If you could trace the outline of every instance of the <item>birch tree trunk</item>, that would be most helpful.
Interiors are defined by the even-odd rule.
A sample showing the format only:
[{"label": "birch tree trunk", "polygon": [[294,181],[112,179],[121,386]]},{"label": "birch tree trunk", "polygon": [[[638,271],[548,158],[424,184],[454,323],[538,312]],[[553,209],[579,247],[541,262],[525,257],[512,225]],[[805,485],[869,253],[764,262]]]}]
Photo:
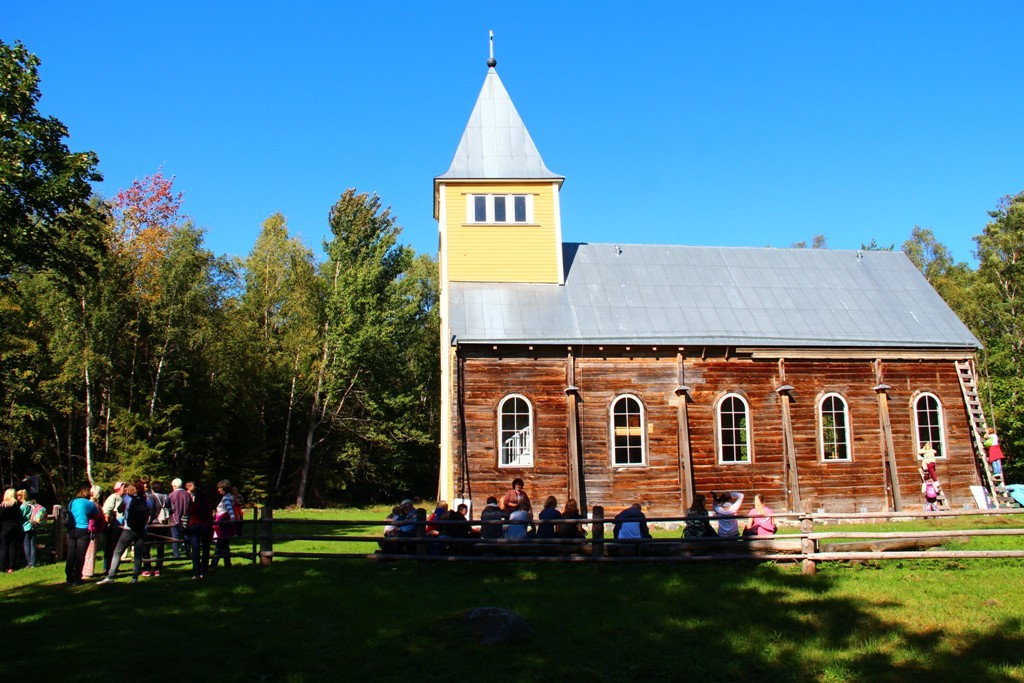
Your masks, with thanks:
[{"label": "birch tree trunk", "polygon": [[311,404],[310,419],[305,442],[304,457],[296,501],[296,506],[301,509],[305,503],[305,496],[308,484],[312,458],[312,452],[315,442],[315,432],[323,421],[324,417],[324,409],[322,405],[322,393],[328,359],[329,346],[328,339],[329,322],[324,323],[324,339],[321,363],[318,371],[316,387]]},{"label": "birch tree trunk", "polygon": [[85,439],[84,448],[86,476],[90,486],[94,484],[92,472],[91,431],[92,415],[91,392],[89,365],[89,343],[86,316],[86,301],[83,295],[81,301],[83,334],[84,380],[85,388]]},{"label": "birch tree trunk", "polygon": [[284,437],[284,441],[279,469],[276,476],[273,489],[275,494],[279,492],[286,464],[287,456],[290,443],[290,431],[294,409],[295,395],[298,373],[298,367],[300,356],[297,352],[295,359],[291,383],[289,401],[286,420],[286,428]]}]

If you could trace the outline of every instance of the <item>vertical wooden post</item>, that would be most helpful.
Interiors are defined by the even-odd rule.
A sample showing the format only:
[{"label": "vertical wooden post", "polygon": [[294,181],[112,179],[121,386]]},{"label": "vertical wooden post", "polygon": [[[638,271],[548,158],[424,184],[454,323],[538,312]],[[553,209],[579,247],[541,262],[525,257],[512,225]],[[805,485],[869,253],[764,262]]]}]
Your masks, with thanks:
[{"label": "vertical wooden post", "polygon": [[[813,515],[811,511],[810,500],[803,504],[800,518],[801,546],[801,550],[804,555],[811,555],[817,552],[818,548],[818,542],[805,536],[813,532]],[[812,575],[816,573],[817,561],[806,557],[802,562],[802,573],[806,575]]]},{"label": "vertical wooden post", "polygon": [[[417,541],[415,551],[416,556],[421,558],[427,555],[428,548],[425,542],[426,536],[426,528],[425,524],[418,524],[415,531]],[[416,511],[416,522],[423,523],[427,520],[427,513],[425,508],[418,508]]]},{"label": "vertical wooden post", "polygon": [[601,506],[594,506],[592,514],[592,519],[594,523],[591,525],[592,535],[592,558],[596,560],[604,557],[604,508]]},{"label": "vertical wooden post", "polygon": [[60,521],[62,506],[58,505],[54,505],[52,509],[53,520],[52,533],[52,542],[56,561],[60,562],[65,559],[65,539],[66,531]]},{"label": "vertical wooden post", "polygon": [[677,354],[677,386],[674,393],[679,401],[677,411],[677,452],[679,471],[679,479],[681,494],[681,505],[680,512],[685,515],[686,510],[691,506],[694,492],[694,480],[692,470],[692,461],[688,423],[688,414],[689,388],[685,383],[683,348],[680,348]]},{"label": "vertical wooden post", "polygon": [[264,567],[271,566],[273,555],[273,533],[272,529],[273,521],[273,509],[268,505],[262,508],[260,519],[260,565]]},{"label": "vertical wooden post", "polygon": [[[903,507],[899,485],[899,480],[889,411],[887,391],[890,387],[883,382],[882,365],[881,359],[877,359],[874,363],[876,385],[874,389],[877,397],[880,423],[884,439],[885,459],[882,464],[884,472],[889,472],[885,480],[885,485],[891,487],[892,503],[895,511],[901,511]],[[886,504],[890,498],[886,495]]]},{"label": "vertical wooden post", "polygon": [[576,499],[581,509],[586,509],[585,495],[579,449],[578,389],[575,385],[575,361],[571,345],[568,350],[566,362],[566,387],[564,391],[567,402],[568,423],[567,438],[567,465],[568,497]]},{"label": "vertical wooden post", "polygon": [[778,364],[780,386],[775,390],[780,398],[782,417],[784,465],[785,474],[784,481],[787,488],[787,507],[789,511],[799,511],[801,507],[801,497],[791,413],[791,393],[795,388],[786,383],[784,359],[780,358]]}]

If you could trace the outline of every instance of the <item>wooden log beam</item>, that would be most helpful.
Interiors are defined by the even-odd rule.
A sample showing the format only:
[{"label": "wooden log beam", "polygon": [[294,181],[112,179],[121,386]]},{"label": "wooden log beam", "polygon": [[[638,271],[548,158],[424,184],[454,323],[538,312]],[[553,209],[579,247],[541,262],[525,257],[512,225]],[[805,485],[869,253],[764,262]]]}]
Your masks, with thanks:
[{"label": "wooden log beam", "polygon": [[[821,545],[821,552],[845,552],[849,551],[866,552],[876,552],[906,550],[921,550],[940,546],[947,542],[954,541],[953,537],[938,537],[932,538],[877,539],[873,540],[829,543]],[[961,536],[960,542],[966,542]]]}]

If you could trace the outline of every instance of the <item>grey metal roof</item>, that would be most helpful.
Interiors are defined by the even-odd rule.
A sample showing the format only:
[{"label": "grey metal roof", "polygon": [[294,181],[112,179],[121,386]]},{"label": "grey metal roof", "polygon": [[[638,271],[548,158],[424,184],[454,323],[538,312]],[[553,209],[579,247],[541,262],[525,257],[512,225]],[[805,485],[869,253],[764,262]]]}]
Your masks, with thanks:
[{"label": "grey metal roof", "polygon": [[490,68],[450,167],[439,179],[564,179],[548,170],[499,77],[494,69]]},{"label": "grey metal roof", "polygon": [[566,285],[452,282],[449,307],[452,332],[458,343],[654,343],[688,345],[832,346],[922,348],[980,348],[980,344],[905,255],[898,252],[642,245],[564,244]]}]

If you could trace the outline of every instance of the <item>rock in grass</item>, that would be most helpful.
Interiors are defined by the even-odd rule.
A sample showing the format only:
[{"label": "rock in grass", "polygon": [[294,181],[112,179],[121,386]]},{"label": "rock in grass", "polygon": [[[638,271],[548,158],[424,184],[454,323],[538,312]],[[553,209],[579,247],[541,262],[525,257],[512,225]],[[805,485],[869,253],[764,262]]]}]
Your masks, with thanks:
[{"label": "rock in grass", "polygon": [[484,645],[492,645],[533,637],[533,628],[527,620],[515,612],[497,607],[477,607],[442,619],[447,625]]}]

